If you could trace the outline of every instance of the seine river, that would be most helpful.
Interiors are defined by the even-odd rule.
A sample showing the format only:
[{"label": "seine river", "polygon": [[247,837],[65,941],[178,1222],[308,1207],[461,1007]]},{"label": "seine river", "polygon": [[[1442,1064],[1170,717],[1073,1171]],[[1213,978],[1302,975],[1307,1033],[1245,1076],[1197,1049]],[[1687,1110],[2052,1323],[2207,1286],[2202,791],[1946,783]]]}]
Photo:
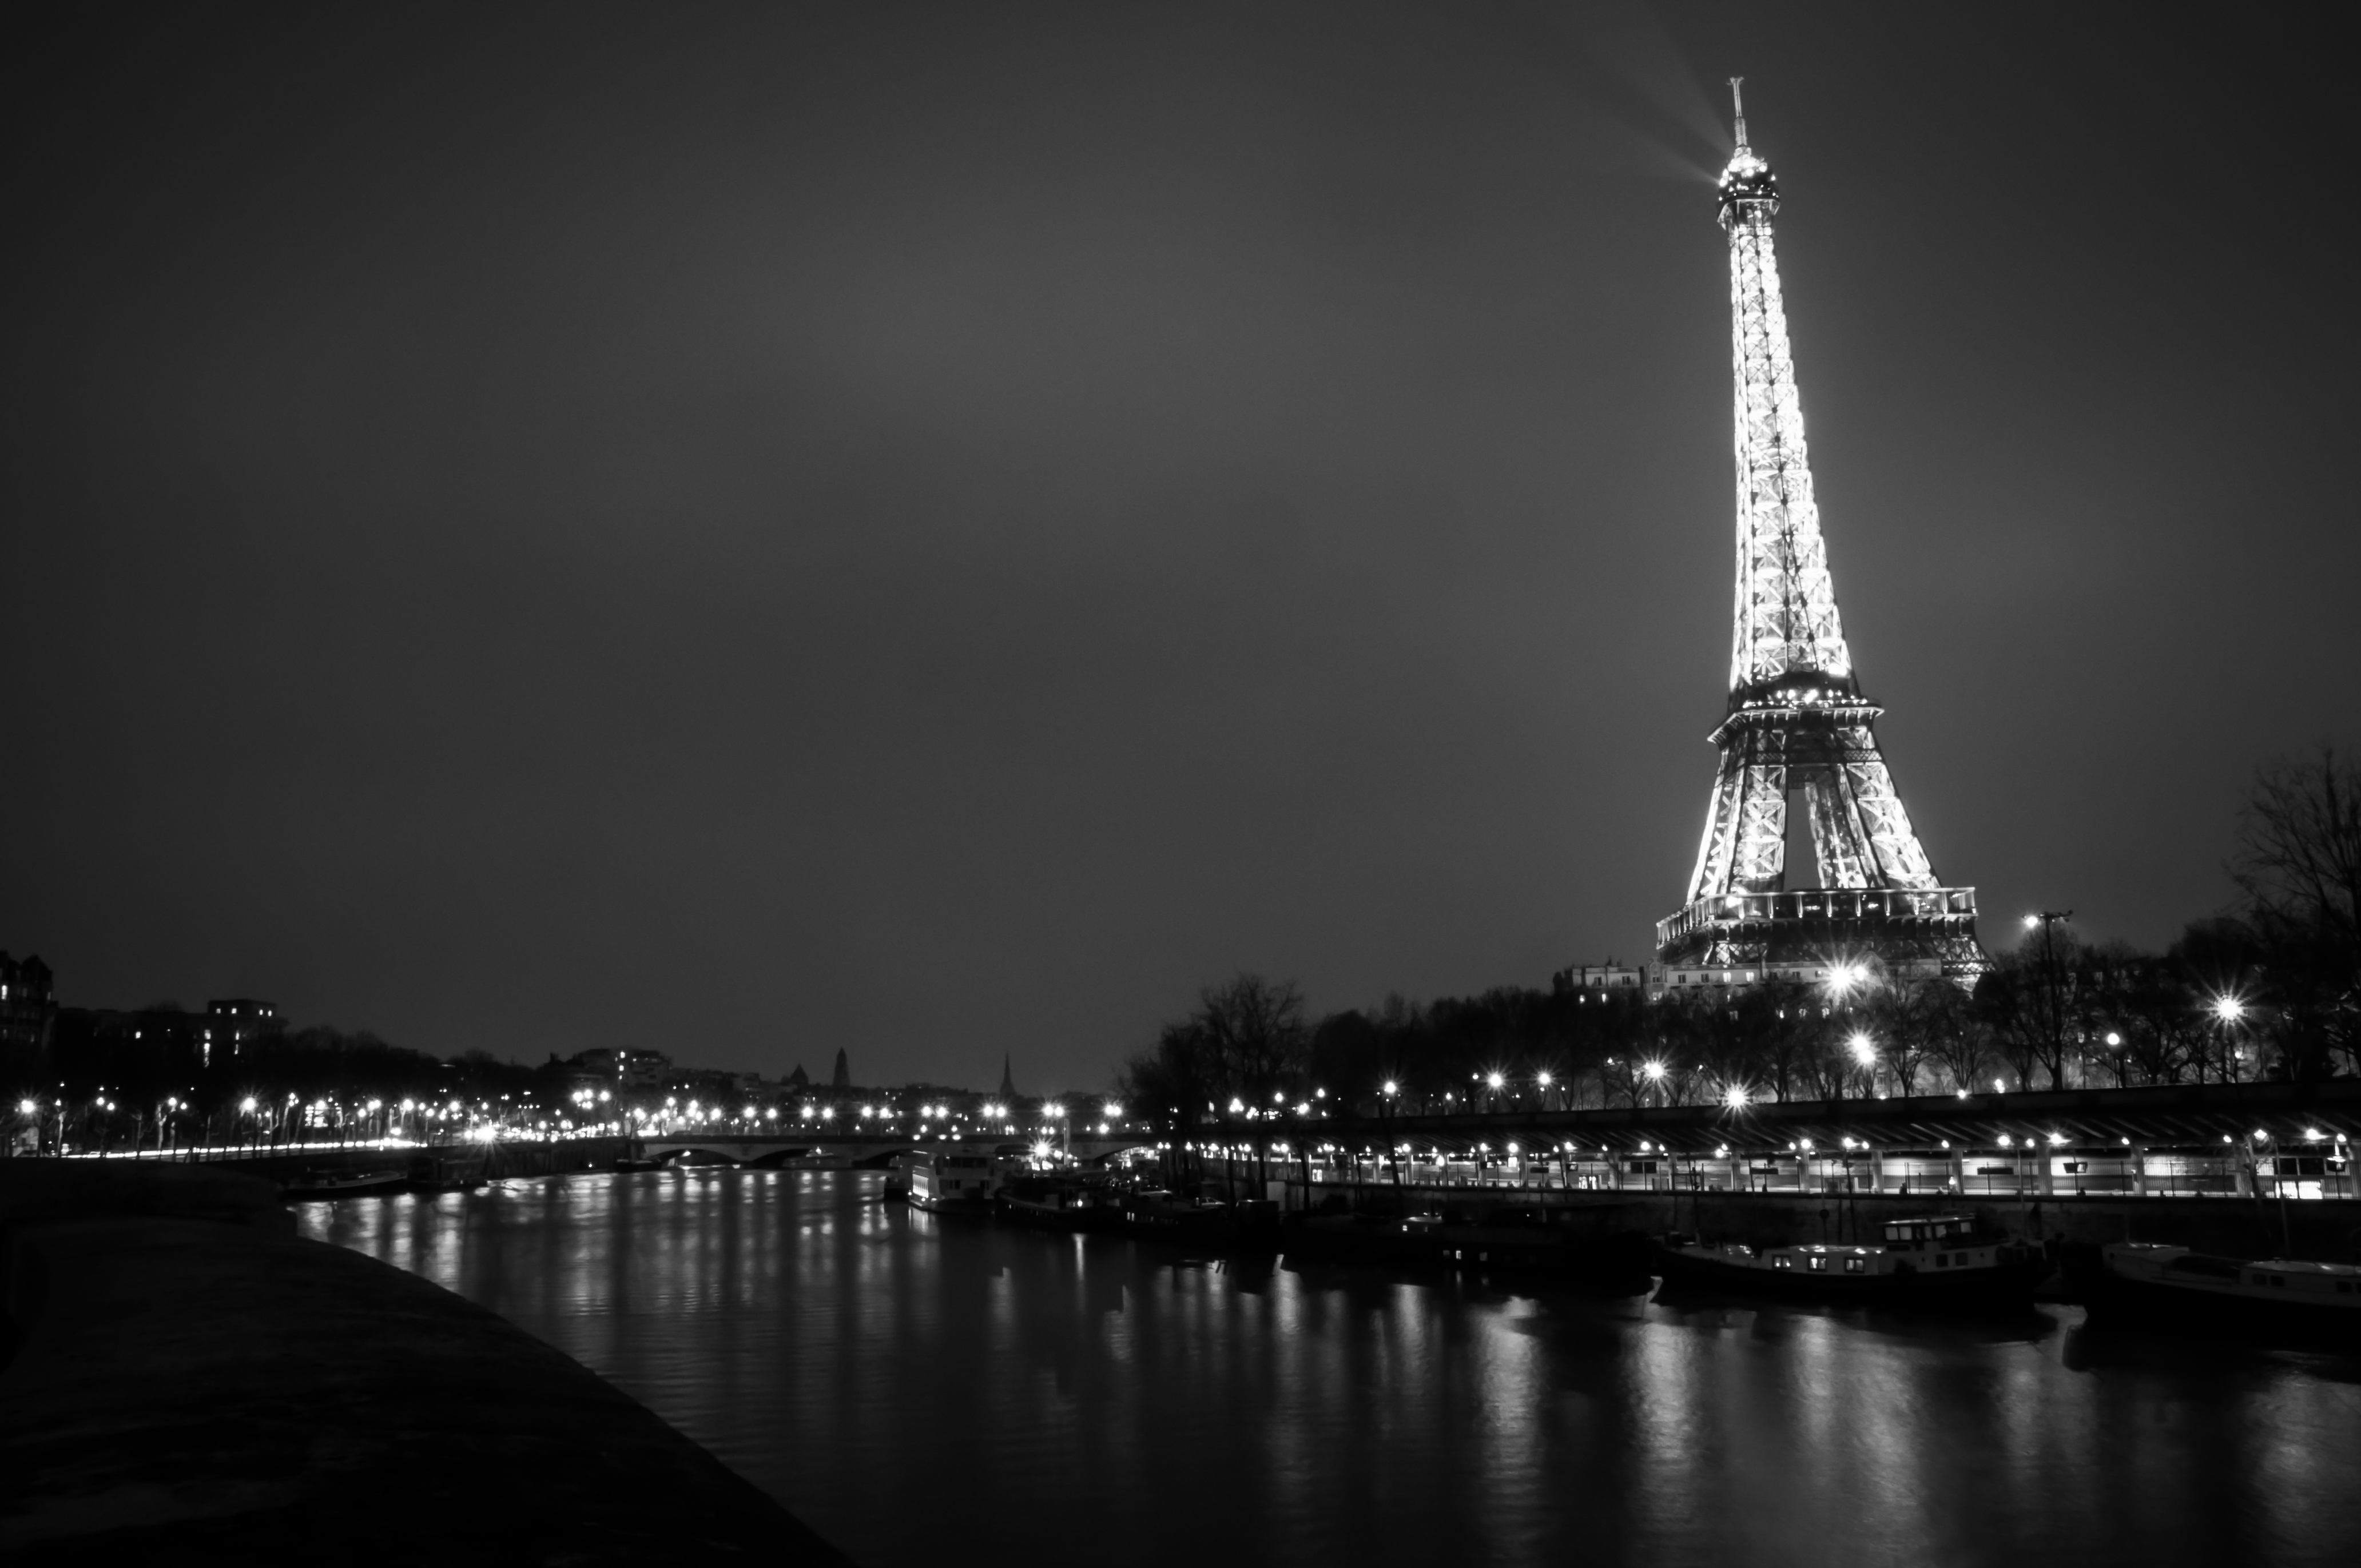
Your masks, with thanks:
[{"label": "seine river", "polygon": [[1159,1245],[1014,1230],[884,1204],[877,1174],[711,1169],[513,1182],[467,1195],[302,1205],[305,1233],[397,1264],[498,1311],[599,1372],[703,1443],[869,1568],[969,1560],[1120,1563],[1804,1564],[2361,1562],[2361,1364],[2329,1357],[2109,1340],[2062,1307],[1982,1327],[1888,1321],[1851,1312],[1692,1306],[1368,1270],[1226,1264]]}]

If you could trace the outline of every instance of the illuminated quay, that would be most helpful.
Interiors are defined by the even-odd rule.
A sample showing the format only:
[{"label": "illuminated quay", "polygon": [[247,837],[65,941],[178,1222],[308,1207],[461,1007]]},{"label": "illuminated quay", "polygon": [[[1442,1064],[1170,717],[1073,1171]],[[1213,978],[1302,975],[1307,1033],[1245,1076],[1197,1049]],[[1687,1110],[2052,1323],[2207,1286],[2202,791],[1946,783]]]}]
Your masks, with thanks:
[{"label": "illuminated quay", "polygon": [[1864,1193],[1896,1197],[2255,1196],[2313,1201],[2357,1197],[2349,1155],[2361,1137],[2361,1080],[2338,1079],[2319,1084],[2169,1085],[2142,1088],[1556,1110],[1518,1109],[1361,1120],[1306,1141],[1315,1168],[1340,1181],[1423,1182],[1568,1192]]}]

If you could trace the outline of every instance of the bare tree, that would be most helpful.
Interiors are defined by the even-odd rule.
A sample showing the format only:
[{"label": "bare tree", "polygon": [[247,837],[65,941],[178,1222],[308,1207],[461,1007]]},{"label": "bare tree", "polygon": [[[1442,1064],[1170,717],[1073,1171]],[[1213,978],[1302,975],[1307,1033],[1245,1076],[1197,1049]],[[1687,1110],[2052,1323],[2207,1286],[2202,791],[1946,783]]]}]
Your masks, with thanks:
[{"label": "bare tree", "polygon": [[1945,992],[1930,992],[1927,1000],[1927,1055],[1955,1092],[1976,1092],[1989,1059],[1989,1036],[1974,1016],[1971,998],[1951,981],[1944,981]]},{"label": "bare tree", "polygon": [[2229,868],[2244,896],[2246,918],[2256,931],[2289,1072],[2297,1078],[2317,1078],[2334,1071],[2340,1058],[2348,1070],[2361,1071],[2361,770],[2324,746],[2316,757],[2279,762],[2260,770],[2242,809],[2239,848]]},{"label": "bare tree", "polygon": [[1896,979],[1881,987],[1872,998],[1871,1014],[1879,1047],[1897,1091],[1905,1096],[1917,1093],[1920,1076],[1942,1033],[1958,1012],[1962,992],[1949,979],[1938,977]]},{"label": "bare tree", "polygon": [[1292,981],[1272,981],[1256,974],[1241,973],[1224,985],[1205,987],[1190,1022],[1200,1032],[1217,1066],[1217,1087],[1255,1114],[1248,1123],[1257,1153],[1257,1179],[1265,1180],[1274,1112],[1299,1090],[1312,1039],[1301,995]]}]

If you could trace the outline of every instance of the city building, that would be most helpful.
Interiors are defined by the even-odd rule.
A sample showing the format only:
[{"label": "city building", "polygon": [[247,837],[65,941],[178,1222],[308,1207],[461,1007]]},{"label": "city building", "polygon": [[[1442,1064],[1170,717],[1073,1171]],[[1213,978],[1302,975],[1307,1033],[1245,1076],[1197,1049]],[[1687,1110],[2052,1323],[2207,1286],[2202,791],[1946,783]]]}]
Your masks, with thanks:
[{"label": "city building", "polygon": [[199,1051],[201,1066],[235,1060],[246,1056],[258,1040],[282,1033],[285,1025],[275,1005],[268,1002],[247,998],[209,1000],[204,1022],[201,1027]]},{"label": "city building", "polygon": [[49,1049],[57,1012],[52,971],[38,956],[29,954],[20,960],[0,951],[0,1059],[11,1064],[38,1062]]},{"label": "city building", "polygon": [[1586,1001],[1595,999],[1603,1002],[1614,996],[1637,993],[1644,990],[1645,973],[1641,967],[1620,965],[1610,957],[1605,964],[1576,964],[1557,971],[1552,977],[1552,990],[1559,994],[1575,993]]}]

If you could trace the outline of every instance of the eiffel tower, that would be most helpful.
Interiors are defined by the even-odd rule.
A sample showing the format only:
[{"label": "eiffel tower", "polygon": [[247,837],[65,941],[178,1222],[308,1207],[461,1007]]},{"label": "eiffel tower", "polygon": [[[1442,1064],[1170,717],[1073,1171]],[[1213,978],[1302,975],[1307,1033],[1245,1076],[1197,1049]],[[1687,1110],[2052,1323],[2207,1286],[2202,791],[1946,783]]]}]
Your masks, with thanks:
[{"label": "eiffel tower", "polygon": [[[1737,577],[1728,715],[1711,736],[1721,762],[1685,907],[1658,924],[1658,955],[1672,983],[1748,983],[1771,973],[1818,977],[1873,958],[1891,974],[1946,975],[1965,983],[1990,966],[1976,938],[1973,888],[1942,886],[1918,840],[1872,732],[1882,709],[1863,696],[1841,629],[1814,497],[1773,247],[1772,220],[1780,209],[1775,175],[1749,144],[1739,80],[1732,79],[1736,149],[1719,181],[1719,220],[1728,236],[1731,268],[1737,494]],[[1789,797],[1803,794],[1820,885],[1790,888],[1785,863]]]}]

